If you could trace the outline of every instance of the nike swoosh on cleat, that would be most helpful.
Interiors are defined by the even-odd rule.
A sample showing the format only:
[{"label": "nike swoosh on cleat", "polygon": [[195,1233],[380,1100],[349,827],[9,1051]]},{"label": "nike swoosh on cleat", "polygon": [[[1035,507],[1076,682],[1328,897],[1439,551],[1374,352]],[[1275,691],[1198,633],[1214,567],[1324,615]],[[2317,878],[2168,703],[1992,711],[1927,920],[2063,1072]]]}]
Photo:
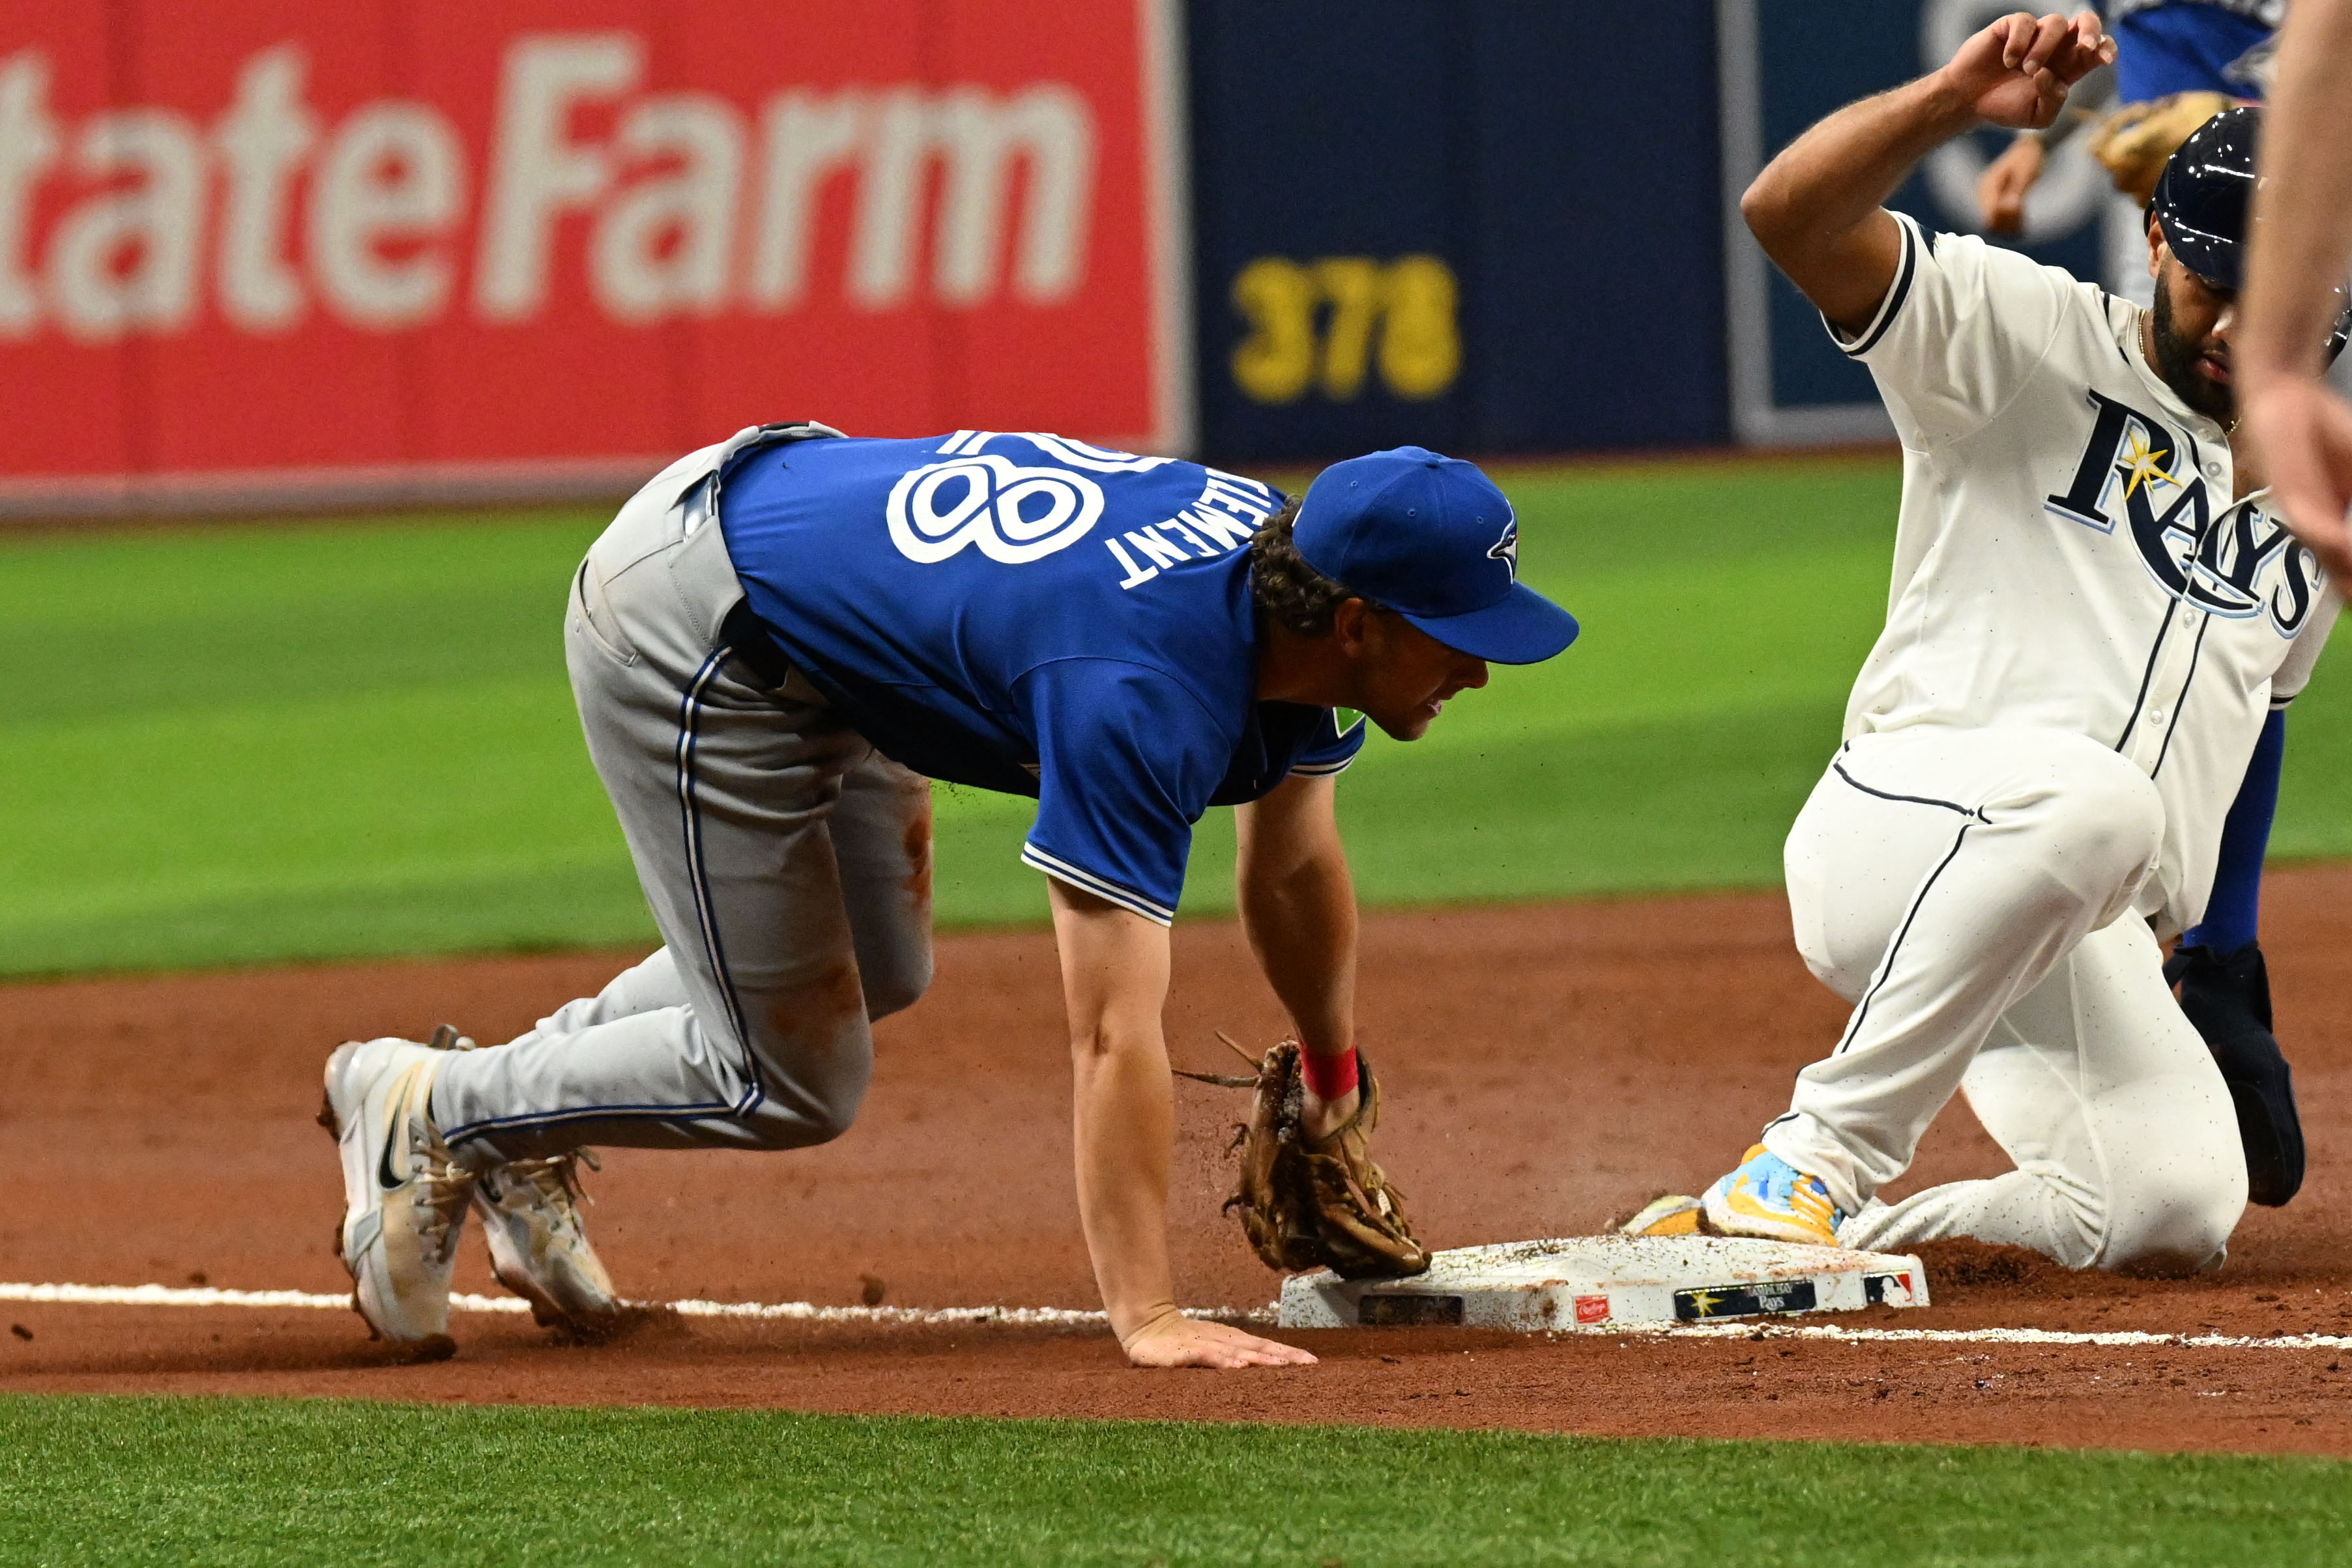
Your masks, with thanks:
[{"label": "nike swoosh on cleat", "polygon": [[388,1128],[386,1139],[380,1155],[378,1176],[381,1187],[387,1191],[395,1190],[405,1184],[408,1177],[394,1174],[391,1164],[392,1150],[398,1132],[400,1119],[398,1105],[396,1100],[392,1112],[392,1126]]}]

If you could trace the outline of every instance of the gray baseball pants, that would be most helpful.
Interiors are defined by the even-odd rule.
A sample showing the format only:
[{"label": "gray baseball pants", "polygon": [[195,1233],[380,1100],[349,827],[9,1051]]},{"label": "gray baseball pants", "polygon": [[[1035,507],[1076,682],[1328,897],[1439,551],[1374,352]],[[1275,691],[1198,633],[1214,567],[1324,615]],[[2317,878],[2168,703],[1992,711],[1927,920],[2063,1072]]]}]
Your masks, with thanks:
[{"label": "gray baseball pants", "polygon": [[782,1149],[824,1142],[850,1126],[871,1074],[870,1021],[912,1005],[930,981],[930,805],[928,781],[880,755],[795,671],[773,687],[729,646],[721,623],[743,596],[705,484],[734,444],[683,458],[625,504],[575,574],[565,625],[567,662],[591,756],[614,805],[665,947],[592,996],[570,1002],[504,1047],[451,1055],[436,1077],[432,1116],[461,1163],[480,1166],[594,1145]]}]

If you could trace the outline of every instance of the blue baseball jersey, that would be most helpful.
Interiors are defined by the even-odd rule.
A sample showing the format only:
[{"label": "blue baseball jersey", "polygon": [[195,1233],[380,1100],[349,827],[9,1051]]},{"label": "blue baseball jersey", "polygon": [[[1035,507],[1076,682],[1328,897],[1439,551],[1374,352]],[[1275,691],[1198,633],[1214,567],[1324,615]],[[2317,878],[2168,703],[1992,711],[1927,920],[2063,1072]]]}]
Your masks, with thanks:
[{"label": "blue baseball jersey", "polygon": [[1028,865],[1164,924],[1173,918],[1194,824],[1208,806],[1257,800],[1291,774],[1340,771],[1363,743],[1360,721],[1342,730],[1332,710],[1255,700],[1258,635],[1248,583],[1248,540],[1284,499],[1268,486],[1187,462],[1115,452],[1049,435],[964,431],[918,440],[828,437],[751,447],[720,474],[718,517],[751,609],[783,654],[882,752],[932,779],[1036,797],[1040,806],[1022,855]]},{"label": "blue baseball jersey", "polygon": [[2254,99],[2265,97],[2263,61],[2285,10],[2284,0],[2120,0],[2112,7],[2111,28],[2117,43],[2117,97],[2124,103],[2147,101],[2179,91],[2206,90]]}]

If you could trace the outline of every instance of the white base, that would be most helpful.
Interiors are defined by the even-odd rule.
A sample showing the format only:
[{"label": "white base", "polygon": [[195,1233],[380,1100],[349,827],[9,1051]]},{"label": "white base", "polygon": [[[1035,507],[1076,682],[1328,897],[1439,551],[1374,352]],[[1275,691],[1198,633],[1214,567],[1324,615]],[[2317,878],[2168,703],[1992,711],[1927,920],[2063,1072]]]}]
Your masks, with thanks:
[{"label": "white base", "polygon": [[1277,1308],[1282,1328],[1447,1324],[1536,1331],[1661,1327],[1696,1321],[1928,1304],[1927,1279],[1918,1258],[1758,1240],[1696,1237],[1642,1237],[1600,1236],[1500,1244],[1438,1251],[1426,1273],[1406,1279],[1342,1280],[1327,1269],[1286,1279]]}]

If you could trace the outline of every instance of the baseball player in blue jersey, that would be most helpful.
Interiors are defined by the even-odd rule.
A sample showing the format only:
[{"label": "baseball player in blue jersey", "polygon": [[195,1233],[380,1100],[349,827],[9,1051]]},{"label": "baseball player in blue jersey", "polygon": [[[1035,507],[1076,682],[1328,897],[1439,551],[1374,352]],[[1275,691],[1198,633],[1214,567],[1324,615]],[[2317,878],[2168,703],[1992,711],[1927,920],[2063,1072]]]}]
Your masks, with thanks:
[{"label": "baseball player in blue jersey", "polygon": [[1179,1313],[1164,1237],[1172,1106],[1160,1017],[1192,825],[1213,805],[1237,808],[1242,919],[1307,1053],[1305,1127],[1319,1140],[1360,1134],[1352,1010],[1356,909],[1334,812],[1335,778],[1363,741],[1334,710],[1351,708],[1399,740],[1419,737],[1455,693],[1485,684],[1487,663],[1549,659],[1576,635],[1569,615],[1517,582],[1517,525],[1505,497],[1473,466],[1409,447],[1331,467],[1295,506],[1264,485],[1187,462],[1115,452],[1050,435],[966,431],[919,440],[851,439],[816,424],[757,427],[675,463],[624,507],[575,575],[565,629],[569,666],[593,759],[611,795],[666,945],[653,956],[502,1047],[457,1052],[391,1038],[341,1046],[325,1073],[348,1198],[340,1246],[370,1325],[423,1354],[444,1353],[451,1261],[467,1206],[482,1215],[498,1273],[550,1320],[594,1330],[623,1311],[573,1205],[570,1161],[589,1146],[790,1148],[825,1142],[852,1123],[871,1071],[870,1022],[914,1003],[929,981],[929,779],[1033,796],[1039,809],[1021,858],[1047,877],[1074,1050],[1076,1175],[1081,1218],[1111,1324],[1136,1364],[1235,1366],[1312,1362],[1304,1351]]},{"label": "baseball player in blue jersey", "polygon": [[2215,91],[2243,99],[2260,99],[2268,89],[2275,35],[2288,9],[2287,0],[2111,0],[2107,24],[2116,42],[2117,96],[2123,103],[2146,102],[2183,91]]}]

